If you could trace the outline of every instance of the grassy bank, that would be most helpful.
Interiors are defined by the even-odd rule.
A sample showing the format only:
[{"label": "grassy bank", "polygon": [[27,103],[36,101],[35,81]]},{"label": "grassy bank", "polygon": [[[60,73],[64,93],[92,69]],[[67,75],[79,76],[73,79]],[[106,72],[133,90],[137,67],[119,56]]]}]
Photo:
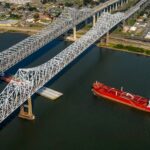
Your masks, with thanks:
[{"label": "grassy bank", "polygon": [[14,32],[25,33],[31,35],[36,33],[40,31],[42,28],[30,28],[16,27],[1,27],[0,25],[0,32]]},{"label": "grassy bank", "polygon": [[128,52],[132,52],[133,53],[145,55],[150,56],[150,49],[147,49],[136,47],[129,45],[117,44],[113,44],[111,43],[107,45],[107,46],[103,44],[99,46],[110,48],[116,50],[124,51]]}]

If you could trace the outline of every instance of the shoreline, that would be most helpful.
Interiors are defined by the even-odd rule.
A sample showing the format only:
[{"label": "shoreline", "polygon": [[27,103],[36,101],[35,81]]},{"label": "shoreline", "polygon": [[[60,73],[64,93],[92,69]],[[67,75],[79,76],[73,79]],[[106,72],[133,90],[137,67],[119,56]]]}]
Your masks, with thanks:
[{"label": "shoreline", "polygon": [[15,27],[4,27],[0,26],[0,33],[8,32],[13,33],[24,33],[30,35],[36,34],[38,32],[42,30],[42,28],[33,28],[35,29],[31,28],[27,28]]},{"label": "shoreline", "polygon": [[[115,48],[111,46],[99,45],[97,43],[97,46],[102,48],[106,48],[110,50],[113,50],[123,52],[135,54],[139,55],[144,56],[150,57],[150,54],[146,54],[145,52],[141,53],[143,52],[138,52],[125,49],[123,49]],[[145,48],[145,51],[150,51],[150,50],[146,50]],[[134,48],[136,48],[135,46]]]}]

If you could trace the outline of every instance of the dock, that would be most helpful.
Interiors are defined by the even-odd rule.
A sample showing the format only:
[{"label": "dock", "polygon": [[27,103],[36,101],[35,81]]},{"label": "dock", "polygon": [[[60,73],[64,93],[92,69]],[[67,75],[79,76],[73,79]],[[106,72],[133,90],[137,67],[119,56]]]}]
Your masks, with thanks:
[{"label": "dock", "polygon": [[36,93],[41,96],[42,96],[51,100],[55,100],[62,96],[63,94],[63,93],[56,91],[46,87],[43,87],[39,89]]}]

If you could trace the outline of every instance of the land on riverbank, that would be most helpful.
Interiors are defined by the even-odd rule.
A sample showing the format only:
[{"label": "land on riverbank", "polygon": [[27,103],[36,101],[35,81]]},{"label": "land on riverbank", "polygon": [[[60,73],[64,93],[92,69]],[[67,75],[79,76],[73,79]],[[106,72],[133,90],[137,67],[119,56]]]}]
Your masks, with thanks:
[{"label": "land on riverbank", "polygon": [[110,44],[105,45],[107,44],[101,44],[97,45],[100,46],[100,47],[109,49],[114,50],[126,52],[137,54],[146,56],[150,56],[150,49],[146,49],[137,47],[130,45],[124,46],[126,45],[120,44],[116,44],[108,43]]},{"label": "land on riverbank", "polygon": [[110,36],[109,40],[109,44],[108,42],[107,45],[103,43],[99,43],[98,46],[106,47],[119,50],[123,50],[133,52],[140,54],[145,54],[143,55],[147,54],[150,55],[150,43],[149,41],[143,42],[145,41],[136,40],[128,39],[118,36],[119,37]]},{"label": "land on riverbank", "polygon": [[26,27],[6,27],[0,26],[0,32],[15,32],[24,33],[30,35],[34,34],[42,30],[42,28],[34,28],[28,27],[30,28]]}]

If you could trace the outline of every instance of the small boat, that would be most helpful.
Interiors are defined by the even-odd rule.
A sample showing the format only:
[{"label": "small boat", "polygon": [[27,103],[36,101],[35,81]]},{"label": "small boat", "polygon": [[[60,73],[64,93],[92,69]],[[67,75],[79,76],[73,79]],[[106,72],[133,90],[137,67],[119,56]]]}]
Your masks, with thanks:
[{"label": "small boat", "polygon": [[13,77],[9,75],[7,75],[3,73],[1,73],[0,76],[0,80],[5,82],[8,83],[13,79]]},{"label": "small boat", "polygon": [[97,82],[93,83],[92,90],[94,95],[99,96],[97,97],[102,97],[109,100],[116,102],[121,103],[123,104],[137,109],[140,110],[147,112],[150,112],[150,100],[147,98],[145,98],[141,96],[127,92],[123,91],[123,89],[119,90],[115,88],[111,87],[108,86],[102,83],[95,81]]},{"label": "small boat", "polygon": [[14,76],[2,73],[0,75],[0,80],[6,83],[9,83],[11,81],[15,81],[19,83],[21,82],[20,79],[18,79],[14,78]]}]

